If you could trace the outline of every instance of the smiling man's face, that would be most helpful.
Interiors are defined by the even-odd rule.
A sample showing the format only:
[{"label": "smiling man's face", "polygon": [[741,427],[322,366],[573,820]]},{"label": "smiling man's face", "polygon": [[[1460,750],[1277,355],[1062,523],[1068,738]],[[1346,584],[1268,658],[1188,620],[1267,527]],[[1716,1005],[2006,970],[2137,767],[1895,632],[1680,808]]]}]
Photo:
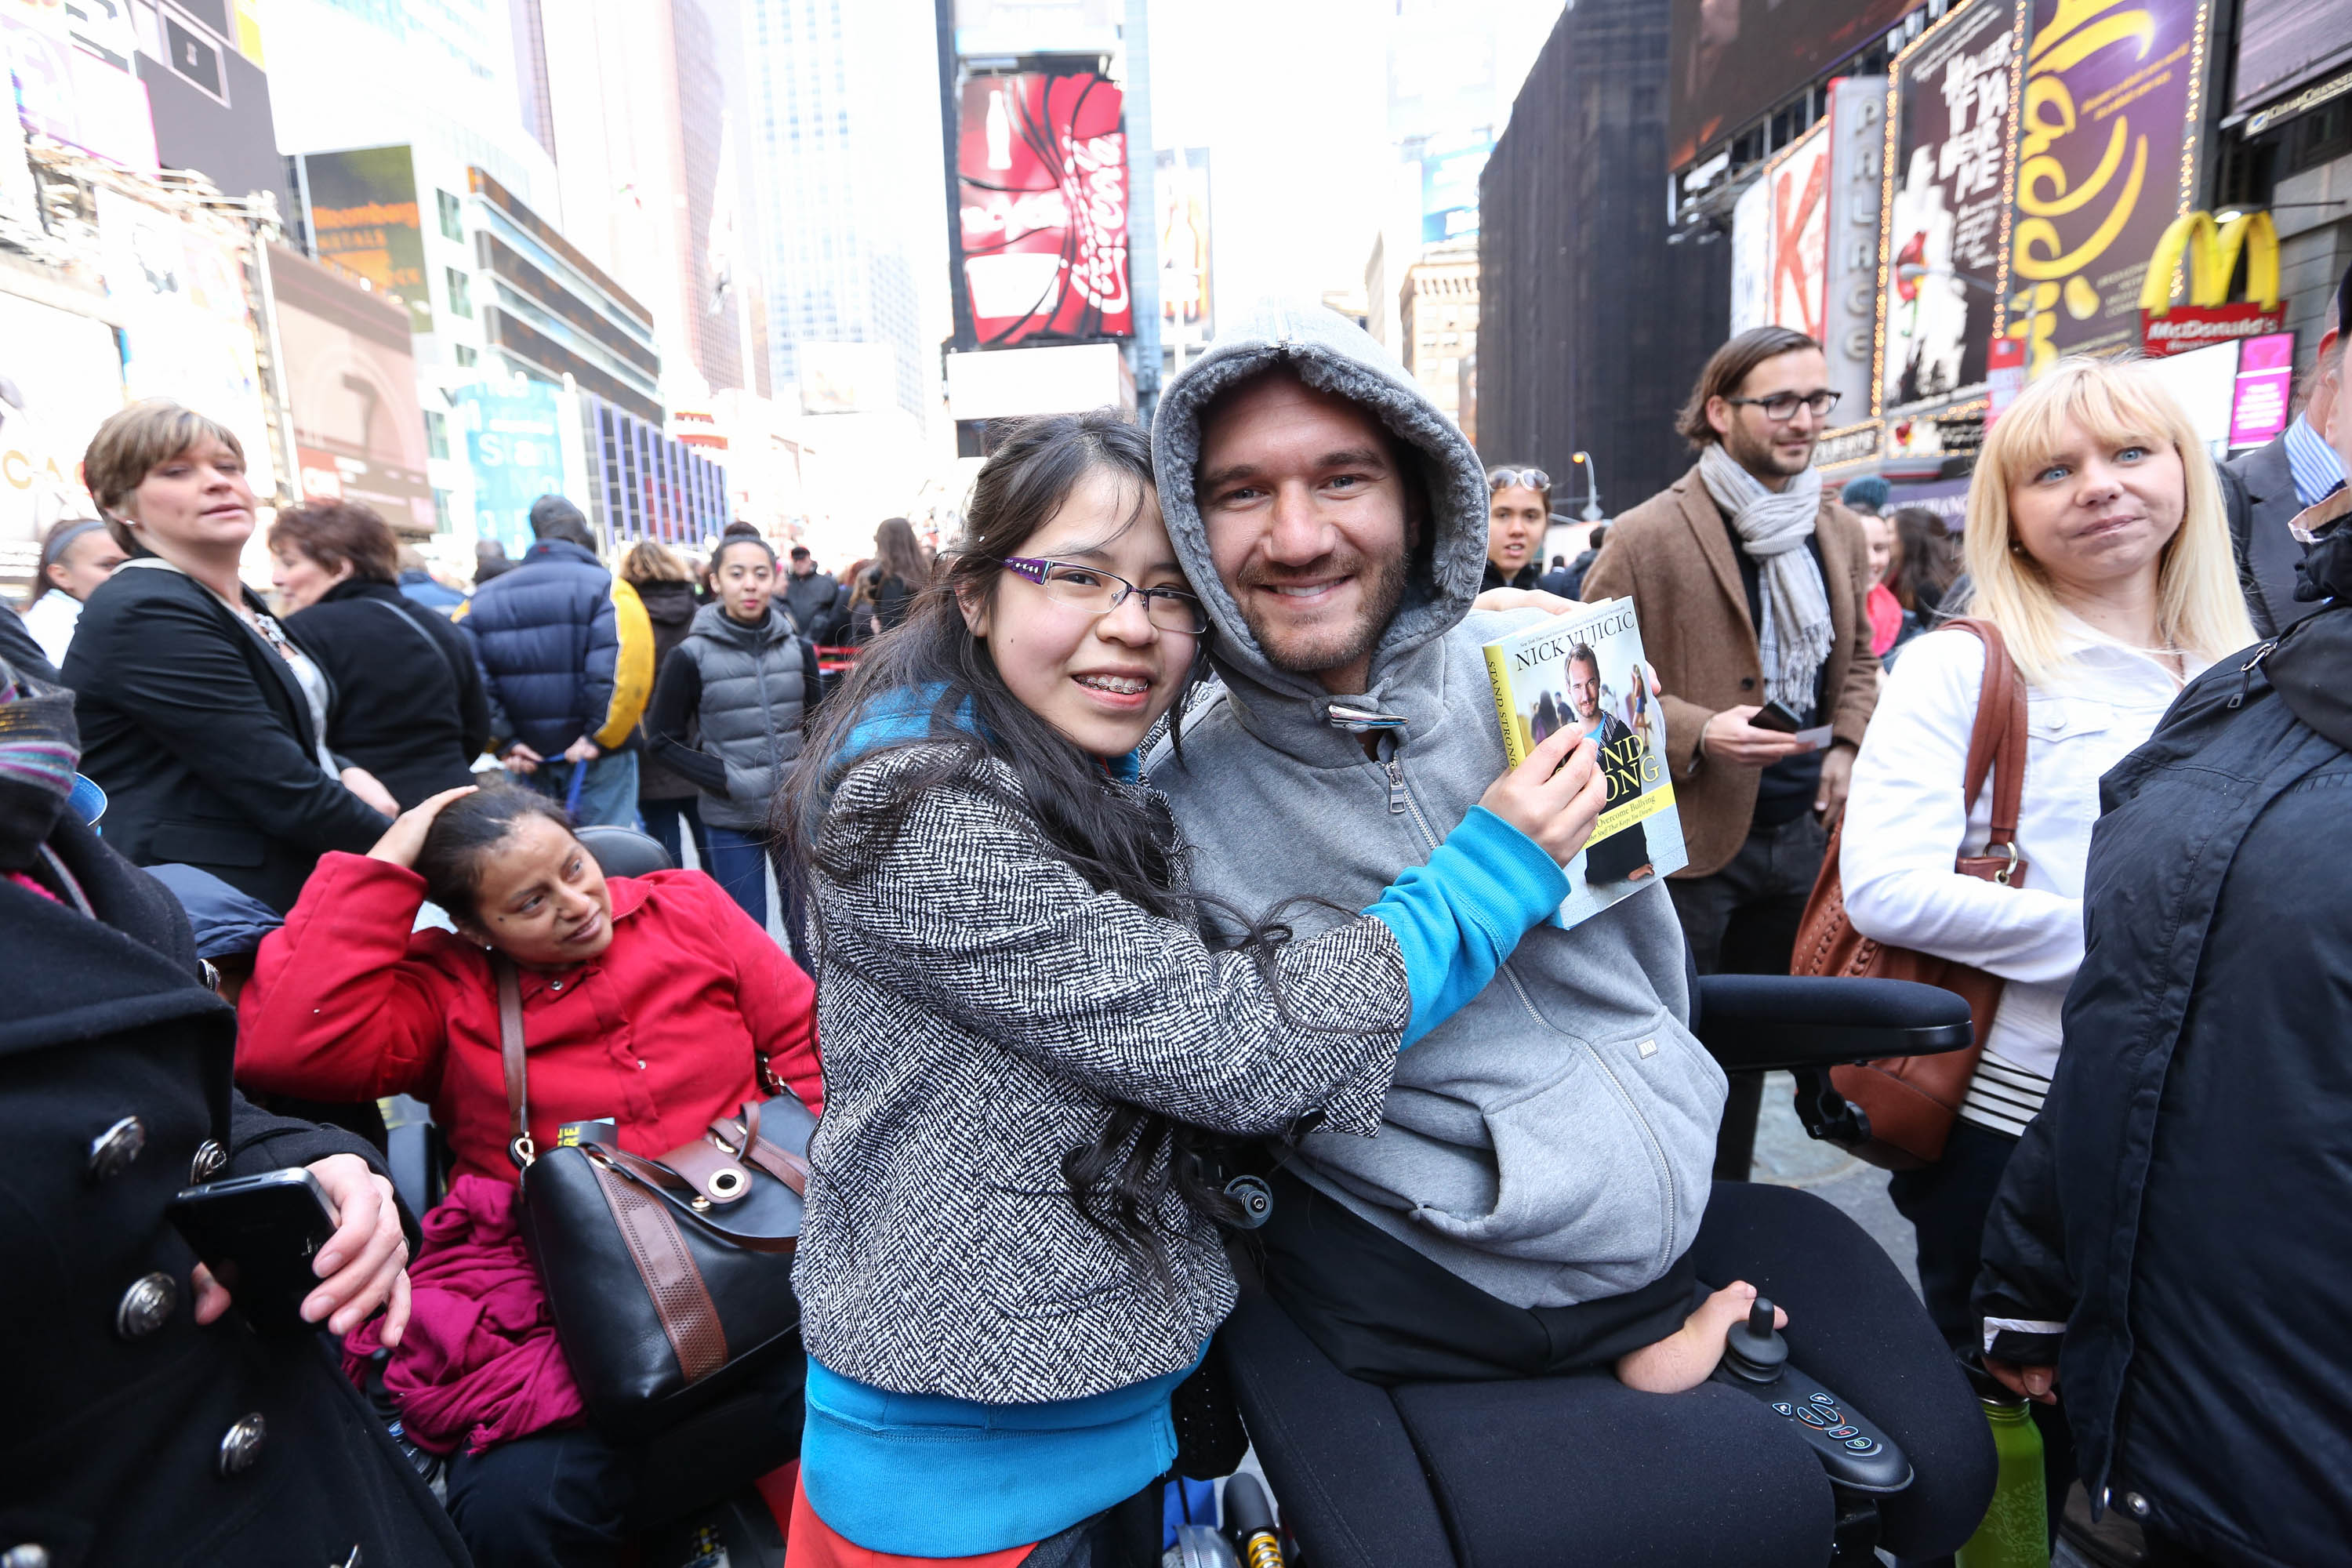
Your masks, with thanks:
[{"label": "smiling man's face", "polygon": [[1276,668],[1313,677],[1334,695],[1360,692],[1368,682],[1370,656],[1401,601],[1422,507],[1412,482],[1397,463],[1392,439],[1372,414],[1345,398],[1310,389],[1295,376],[1277,370],[1229,391],[1204,415],[1195,495],[1213,561],[1253,636]]}]

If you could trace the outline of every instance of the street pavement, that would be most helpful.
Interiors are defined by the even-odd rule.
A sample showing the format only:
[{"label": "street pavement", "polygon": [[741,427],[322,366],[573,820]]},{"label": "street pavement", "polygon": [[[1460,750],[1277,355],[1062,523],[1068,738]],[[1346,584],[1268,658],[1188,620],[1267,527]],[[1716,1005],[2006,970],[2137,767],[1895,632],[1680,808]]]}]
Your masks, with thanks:
[{"label": "street pavement", "polygon": [[1852,1216],[1884,1247],[1916,1291],[1915,1230],[1895,1210],[1886,1193],[1889,1173],[1865,1163],[1832,1144],[1812,1140],[1804,1131],[1793,1109],[1794,1079],[1784,1071],[1768,1074],[1756,1143],[1752,1179],[1810,1190]]}]

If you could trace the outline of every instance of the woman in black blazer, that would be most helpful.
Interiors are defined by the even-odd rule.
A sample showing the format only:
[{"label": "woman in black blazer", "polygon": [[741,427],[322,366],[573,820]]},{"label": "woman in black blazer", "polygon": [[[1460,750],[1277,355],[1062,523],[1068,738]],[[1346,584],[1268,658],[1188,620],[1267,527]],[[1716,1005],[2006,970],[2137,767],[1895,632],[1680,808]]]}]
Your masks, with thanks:
[{"label": "woman in black blazer", "polygon": [[238,579],[237,562],[255,524],[255,505],[236,435],[216,422],[165,401],[126,408],[102,425],[84,458],[85,480],[130,561],[88,600],[62,674],[75,692],[84,772],[109,794],[101,828],[109,844],[136,864],[191,863],[281,910],[290,909],[317,858],[331,848],[363,854],[381,834],[396,805],[373,775],[332,757],[324,742],[333,689],[324,671]]},{"label": "woman in black blazer", "polygon": [[353,503],[322,500],[280,511],[268,531],[276,585],[289,631],[320,661],[334,685],[337,700],[329,720],[328,744],[334,753],[375,775],[404,811],[443,791],[474,783],[471,765],[489,743],[490,718],[478,668],[466,636],[446,616],[411,601],[397,586],[397,543],[389,526],[372,509]]}]

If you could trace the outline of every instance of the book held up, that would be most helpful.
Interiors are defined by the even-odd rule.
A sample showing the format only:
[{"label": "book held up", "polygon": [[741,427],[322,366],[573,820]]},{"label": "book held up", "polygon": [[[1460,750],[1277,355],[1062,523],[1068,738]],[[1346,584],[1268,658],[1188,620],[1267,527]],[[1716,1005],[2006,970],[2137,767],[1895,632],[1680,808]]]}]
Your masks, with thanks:
[{"label": "book held up", "polygon": [[1561,730],[1573,729],[1595,741],[1608,788],[1604,808],[1590,840],[1565,869],[1572,889],[1559,911],[1558,924],[1570,928],[1637,889],[1687,865],[1687,851],[1664,759],[1664,716],[1654,692],[1632,599],[1622,598],[1578,608],[1483,645],[1507,754],[1515,767],[1538,744]]}]

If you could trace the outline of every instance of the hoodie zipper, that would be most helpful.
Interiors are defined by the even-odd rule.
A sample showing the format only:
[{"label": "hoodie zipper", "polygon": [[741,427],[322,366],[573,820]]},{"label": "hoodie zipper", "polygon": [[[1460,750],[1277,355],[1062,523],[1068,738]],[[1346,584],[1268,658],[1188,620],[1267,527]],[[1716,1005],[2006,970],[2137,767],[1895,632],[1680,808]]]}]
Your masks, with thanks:
[{"label": "hoodie zipper", "polygon": [[[1661,1140],[1609,1061],[1588,1041],[1558,1027],[1539,1012],[1510,963],[1505,962],[1498,971],[1509,983],[1521,1005],[1531,1020],[1546,1030],[1575,1039],[1607,1079],[1649,1144],[1664,1187],[1664,1223],[1658,1261],[1671,1264],[1678,1205],[1677,1185],[1670,1162],[1666,1159]],[[1407,787],[1401,764],[1402,741],[1391,738],[1382,763],[1389,783],[1391,814],[1408,812],[1433,853],[1440,843]]]}]

